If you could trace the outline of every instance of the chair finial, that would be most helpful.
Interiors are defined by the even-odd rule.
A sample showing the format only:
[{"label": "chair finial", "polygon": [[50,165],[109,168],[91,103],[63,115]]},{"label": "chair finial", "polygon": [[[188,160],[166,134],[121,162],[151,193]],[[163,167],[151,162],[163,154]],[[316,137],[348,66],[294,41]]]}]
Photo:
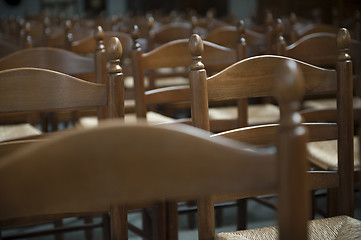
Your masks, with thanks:
[{"label": "chair finial", "polygon": [[65,25],[66,30],[69,31],[72,29],[72,24],[71,20],[67,19],[69,20],[66,20]]},{"label": "chair finial", "polygon": [[104,39],[104,32],[101,26],[99,24],[96,29],[94,37],[97,42],[99,41],[103,41]]},{"label": "chair finial", "polygon": [[240,19],[237,25],[237,27],[241,35],[244,35],[246,30],[246,25],[244,20],[242,19]]},{"label": "chair finial", "polygon": [[196,15],[192,15],[194,16],[191,16],[191,21],[192,27],[193,29],[199,25],[198,19]]},{"label": "chair finial", "polygon": [[133,25],[133,26],[132,30],[131,35],[133,39],[134,41],[134,39],[138,39],[140,36],[140,30],[138,26],[139,25]]},{"label": "chair finial", "polygon": [[47,16],[45,16],[43,21],[44,27],[45,28],[49,28],[51,24],[50,22],[50,18]]},{"label": "chair finial", "polygon": [[203,52],[204,48],[202,39],[201,38],[198,34],[194,34],[190,37],[189,44],[189,48],[192,56],[201,56]]},{"label": "chair finial", "polygon": [[33,44],[32,43],[31,28],[31,24],[30,22],[26,22],[24,27],[25,31],[25,47],[28,48],[32,48]]},{"label": "chair finial", "polygon": [[140,30],[138,26],[139,25],[133,25],[131,33],[131,36],[133,40],[133,49],[136,49],[141,50],[141,46],[138,40],[140,37]]},{"label": "chair finial", "polygon": [[147,27],[150,29],[152,29],[154,25],[155,21],[154,17],[151,15],[147,18]]},{"label": "chair finial", "polygon": [[98,25],[94,34],[94,38],[96,42],[96,51],[100,51],[104,50],[105,52],[104,37],[104,32],[101,26],[99,25]]},{"label": "chair finial", "polygon": [[189,49],[192,56],[192,62],[191,67],[190,65],[191,70],[195,70],[204,69],[204,65],[201,61],[202,56],[204,48],[202,39],[201,38],[198,34],[192,34],[192,35],[189,40]]},{"label": "chair finial", "polygon": [[290,15],[290,21],[293,26],[297,21],[297,16],[293,11]]},{"label": "chair finial", "polygon": [[267,26],[272,26],[273,24],[273,15],[271,11],[267,11],[266,14],[265,22]]},{"label": "chair finial", "polygon": [[67,19],[69,20],[66,20],[65,25],[65,44],[67,49],[69,50],[71,47],[71,43],[73,40],[73,36],[71,31],[73,27],[71,20]]},{"label": "chair finial", "polygon": [[122,46],[120,40],[116,37],[112,37],[109,42],[108,47],[107,53],[109,61],[110,65],[109,63],[108,72],[111,73],[121,73],[122,71],[122,69],[120,65],[120,59],[122,55]]},{"label": "chair finial", "polygon": [[284,28],[284,24],[283,22],[279,17],[276,21],[276,31],[279,35],[282,34],[283,36]]},{"label": "chair finial", "polygon": [[341,61],[350,60],[351,58],[348,52],[349,52],[349,50],[351,39],[349,32],[346,28],[341,28],[338,33],[337,38],[337,45],[339,52],[338,60]]},{"label": "chair finial", "polygon": [[274,85],[275,85],[275,95],[278,101],[280,106],[281,118],[281,124],[286,128],[295,126],[301,123],[301,115],[298,113],[305,90],[305,86],[304,79],[302,73],[299,69],[296,62],[292,61],[287,61],[286,64],[281,65],[276,71],[277,81]]},{"label": "chair finial", "polygon": [[286,49],[286,43],[284,37],[284,24],[282,20],[278,18],[276,21],[276,29],[277,37],[276,50],[277,54],[281,55],[285,55]]}]

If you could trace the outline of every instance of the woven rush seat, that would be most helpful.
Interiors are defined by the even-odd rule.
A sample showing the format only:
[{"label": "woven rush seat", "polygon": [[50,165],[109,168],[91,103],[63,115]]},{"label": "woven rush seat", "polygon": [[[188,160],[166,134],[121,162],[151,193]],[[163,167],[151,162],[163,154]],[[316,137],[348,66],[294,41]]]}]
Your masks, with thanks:
[{"label": "woven rush seat", "polygon": [[[277,106],[270,104],[255,104],[248,106],[248,123],[251,125],[278,122],[280,114]],[[225,107],[209,108],[209,115],[210,119],[215,119],[213,120],[222,119],[237,119],[237,107],[233,106]]]},{"label": "woven rush seat", "polygon": [[[147,117],[146,121],[151,124],[156,124],[172,122],[174,121],[174,119],[155,112],[149,111],[147,113]],[[84,117],[79,120],[79,123],[80,127],[94,127],[98,126],[98,121],[97,117]],[[135,113],[128,113],[130,114],[125,114],[125,122],[128,123],[135,123],[137,120]]]},{"label": "woven rush seat", "polygon": [[[337,149],[337,140],[329,140],[331,141],[314,142],[308,143],[307,146],[308,159],[315,165],[322,169],[329,170],[334,170],[338,168]],[[355,169],[360,169],[359,146],[359,141],[357,137],[354,137],[353,142],[354,140],[354,163]]]},{"label": "woven rush seat", "polygon": [[[329,141],[316,142],[308,143],[307,145],[308,159],[316,166],[322,169],[327,170],[333,170],[337,169],[338,165],[337,154],[337,140],[331,140]],[[320,109],[325,108],[329,108],[336,107],[336,99],[322,99],[318,100],[313,100],[305,101],[304,106],[306,108]],[[360,167],[359,149],[358,138],[354,136],[354,163],[355,169],[359,169]],[[353,97],[353,103],[354,107],[361,107],[361,99],[358,97]]]},{"label": "woven rush seat", "polygon": [[[339,216],[330,218],[314,220],[309,221],[308,230],[308,239],[311,240],[321,239],[324,240],[357,239],[361,239],[361,221],[347,216]],[[258,239],[276,240],[278,239],[278,227],[266,227],[264,228],[252,229],[248,230],[232,232],[222,233],[217,234],[215,239],[218,240],[260,240]]]},{"label": "woven rush seat", "polygon": [[[170,86],[185,85],[189,84],[189,82],[188,78],[183,77],[179,76],[172,77],[162,78],[158,81],[159,80],[155,81],[155,87],[158,88]],[[134,81],[133,77],[129,76],[128,76],[124,78],[124,84],[125,88],[132,89],[134,86]],[[149,80],[146,76],[144,80],[145,82],[145,87],[148,88],[149,86]]]},{"label": "woven rush seat", "polygon": [[0,126],[0,141],[8,140],[13,139],[25,137],[32,136],[40,135],[42,132],[30,124],[26,123],[22,124],[18,124],[4,125]]},{"label": "woven rush seat", "polygon": [[[303,103],[304,108],[311,108],[318,109],[323,108],[336,107],[336,99],[319,99],[317,100],[308,100]],[[353,103],[354,107],[361,107],[361,98],[357,97],[354,97],[353,99]]]}]

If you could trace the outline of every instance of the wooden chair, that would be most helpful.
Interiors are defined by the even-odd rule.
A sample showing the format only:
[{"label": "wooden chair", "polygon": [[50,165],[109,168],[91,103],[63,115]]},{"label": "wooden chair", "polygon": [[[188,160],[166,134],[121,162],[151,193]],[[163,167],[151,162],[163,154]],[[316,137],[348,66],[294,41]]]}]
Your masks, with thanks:
[{"label": "wooden chair", "polygon": [[[75,41],[72,41],[70,47],[70,51],[80,54],[93,54],[96,46],[96,42],[93,35],[90,35],[86,37]],[[109,41],[111,37],[116,37],[121,41],[124,51],[124,55],[129,57],[130,51],[132,48],[132,39],[130,35],[126,33],[109,31],[105,31],[103,32],[104,38],[104,42],[108,42]],[[97,30],[98,31],[103,31],[102,27],[98,25]]]},{"label": "wooden chair", "polygon": [[[133,33],[135,43],[132,53],[132,58],[134,82],[134,92],[136,104],[136,114],[137,118],[146,118],[147,110],[147,105],[152,104],[156,104],[178,102],[190,102],[189,93],[188,80],[184,77],[179,78],[178,86],[174,86],[167,88],[157,89],[146,91],[145,78],[146,70],[152,70],[164,68],[171,68],[180,67],[184,69],[190,64],[191,60],[188,51],[188,39],[182,39],[173,41],[165,44],[149,52],[145,53],[144,54],[137,40],[138,32]],[[211,43],[205,41],[205,60],[209,65],[211,71],[219,71],[237,60],[237,54],[235,50],[227,48]],[[166,121],[172,120],[168,118],[164,120]],[[173,94],[178,94],[174,97],[172,97]]]},{"label": "wooden chair", "polygon": [[338,28],[332,25],[329,25],[320,23],[317,23],[313,24],[309,24],[305,26],[300,29],[291,29],[291,42],[293,43],[305,36],[315,33],[328,33],[337,34],[338,30]]},{"label": "wooden chair", "polygon": [[[192,118],[194,126],[209,130],[210,126],[208,114],[208,101],[235,98],[260,97],[272,95],[272,90],[280,77],[275,70],[278,66],[290,61],[302,71],[305,77],[306,83],[306,94],[313,94],[323,92],[338,91],[339,100],[342,106],[339,110],[338,135],[343,137],[339,139],[339,162],[342,163],[337,174],[333,173],[329,173],[330,185],[326,184],[321,187],[317,185],[316,189],[339,186],[340,214],[346,214],[353,217],[353,153],[352,146],[347,143],[351,143],[353,138],[352,93],[352,77],[350,73],[352,70],[351,62],[347,55],[347,40],[343,40],[345,32],[343,29],[340,33],[339,48],[340,56],[337,66],[337,72],[333,70],[322,69],[293,59],[272,55],[268,55],[249,58],[238,62],[230,67],[213,76],[207,78],[203,63],[201,62],[202,46],[201,39],[195,35],[190,39],[190,49],[193,59],[191,66],[190,80],[192,103]],[[200,230],[208,238],[214,237],[214,228],[213,203],[219,201],[218,196],[199,202],[198,206],[205,215],[203,217],[199,214],[199,228],[211,229],[209,232]],[[248,139],[254,143],[260,140],[264,144],[266,140],[273,139],[266,137],[260,130],[260,139],[256,140],[254,136],[248,134],[243,140]],[[237,134],[234,132],[229,132],[236,138]],[[288,103],[291,105],[287,109],[293,108],[293,103]],[[235,199],[235,195],[228,199]],[[335,86],[344,86],[339,89]],[[328,135],[325,140],[331,139]],[[315,189],[314,185],[309,189]],[[222,197],[222,201],[228,198]],[[316,184],[321,183],[316,180]],[[281,117],[283,113],[281,108]],[[336,134],[331,137],[335,138]],[[235,238],[234,234],[230,234]],[[339,177],[339,183],[337,183]]]},{"label": "wooden chair", "polygon": [[[338,54],[338,50],[336,45],[337,33],[319,32],[311,33],[306,35],[295,42],[291,44],[287,45],[283,35],[284,30],[284,26],[283,22],[279,19],[277,19],[276,31],[277,33],[277,54],[297,59],[317,66],[324,67],[335,68]],[[350,45],[350,53],[353,58],[358,65],[359,60],[361,45],[359,41],[355,40],[351,40]]]},{"label": "wooden chair", "polygon": [[[127,235],[127,230],[121,222],[126,220],[124,208],[148,204],[159,201],[178,199],[191,200],[206,197],[215,193],[249,192],[275,190],[277,185],[276,168],[277,160],[273,152],[259,150],[253,151],[250,147],[227,139],[211,140],[207,132],[187,126],[173,126],[169,129],[163,126],[127,125],[113,121],[97,128],[76,130],[65,132],[44,143],[31,146],[3,160],[0,166],[0,189],[8,198],[0,198],[0,225],[2,229],[8,226],[20,225],[44,219],[55,219],[66,214],[76,214],[81,215],[85,213],[109,212],[111,219],[112,239],[124,239]],[[279,134],[280,148],[286,153],[279,156],[279,160],[287,160],[290,147],[299,153],[297,160],[302,160],[305,153],[305,134],[295,135],[295,127],[302,128],[296,123],[290,128],[285,129]],[[284,239],[288,239],[292,236],[304,237],[306,233],[306,218],[296,218],[298,232],[293,230],[294,225],[281,226],[281,231],[284,235]],[[303,208],[306,204],[303,197],[298,203],[297,208]],[[19,199],[27,199],[26,207],[19,207],[25,204]],[[28,184],[32,185],[31,194],[24,189],[29,189]],[[26,172],[22,171],[28,164],[32,164]],[[189,176],[184,180],[184,170]],[[300,177],[305,177],[301,168]],[[22,178],[13,178],[21,174]],[[189,164],[194,165],[190,170]],[[261,164],[265,168],[258,168]],[[247,169],[242,166],[248,165]]]},{"label": "wooden chair", "polygon": [[[248,56],[252,56],[257,55],[263,52],[266,47],[266,38],[264,34],[254,31],[250,29],[246,29],[245,21],[240,20],[237,27],[233,26],[225,26],[217,28],[207,33],[207,34],[203,39],[207,41],[215,43],[219,45],[228,47],[233,48],[237,45],[240,39],[240,32],[245,35],[245,39],[247,43],[248,52]],[[229,40],[233,39],[233,41]]]},{"label": "wooden chair", "polygon": [[[278,91],[281,102],[285,107],[285,115],[275,140],[278,144],[278,154],[222,138],[210,140],[208,132],[185,126],[174,127],[135,125],[127,126],[114,121],[97,128],[75,130],[64,133],[45,143],[30,147],[7,158],[0,165],[0,191],[9,197],[0,199],[0,227],[33,221],[43,217],[53,219],[64,213],[110,212],[113,239],[123,239],[128,231],[121,223],[127,216],[122,214],[124,207],[173,199],[204,199],[210,195],[240,192],[247,194],[256,192],[275,191],[279,181],[284,187],[280,188],[280,196],[284,197],[287,206],[280,205],[280,239],[307,239],[307,184],[305,150],[307,131],[300,123],[300,118],[293,107],[300,104],[287,104],[287,102],[297,103],[297,98],[302,98],[302,82],[294,83],[291,78],[291,86],[299,86],[292,91],[283,84]],[[290,174],[285,168],[276,173],[277,165],[299,166],[292,169],[294,174]],[[296,216],[288,210],[296,208],[300,214]],[[26,171],[21,170],[28,164],[33,166]],[[24,202],[19,199],[27,199],[27,206],[22,208]],[[29,185],[33,186],[31,195],[27,190]],[[297,193],[296,202],[289,197]],[[194,167],[189,169],[189,165],[194,163]],[[184,170],[188,177],[184,180]],[[357,230],[348,235],[357,234]],[[13,178],[20,175],[24,178]],[[292,181],[294,186],[288,186]],[[292,178],[298,179],[293,183]],[[145,151],[138,151],[140,147]]]},{"label": "wooden chair", "polygon": [[[103,104],[104,105],[108,104],[108,100],[104,101],[109,94],[112,94],[108,107],[111,105],[117,104],[110,110],[104,110],[105,115],[99,117],[107,117],[109,114],[118,116],[122,111],[123,107],[122,100],[119,101],[112,98],[122,98],[122,86],[111,82],[121,80],[108,80],[110,83],[100,78],[100,83],[94,83],[83,80],[58,72],[40,68],[24,67],[22,68],[12,68],[1,71],[1,84],[4,84],[3,89],[8,89],[2,96],[2,107],[1,114],[35,111],[46,111],[76,108],[83,106],[83,108],[92,107],[96,108]],[[73,57],[77,55],[61,50],[55,50],[48,48],[39,48],[38,51],[24,50],[27,57],[23,59],[29,63],[29,57],[35,57],[34,60],[39,56],[45,56],[41,54],[48,54],[45,60],[56,55],[60,61],[62,56],[66,60],[69,55]],[[119,64],[115,59],[121,55],[121,47],[118,40],[112,39],[110,45],[113,49],[108,54],[111,66],[115,64]],[[19,55],[17,53],[4,60],[8,65],[14,67],[17,63],[11,61]],[[68,87],[72,87],[75,89],[70,91],[78,91],[85,94],[76,94],[72,95],[68,93]],[[110,69],[108,72],[111,78],[109,71],[121,71],[118,66],[118,69]],[[82,59],[85,63],[89,63],[88,59]],[[73,68],[69,68],[67,72],[72,72]],[[36,89],[42,87],[38,90],[31,90],[32,88]],[[39,93],[34,96],[34,92]],[[58,70],[62,67],[57,66]],[[44,99],[50,98],[49,101]],[[107,90],[107,87],[112,88]],[[122,112],[121,116],[125,115]]]},{"label": "wooden chair", "polygon": [[[120,118],[124,117],[123,77],[119,63],[119,59],[121,55],[121,44],[117,38],[111,39],[108,54],[109,59],[108,78],[105,83],[94,83],[76,78],[62,73],[44,69],[36,68],[18,68],[0,71],[0,81],[1,87],[4,91],[1,98],[0,114],[24,112],[41,111],[51,111],[68,110],[88,108],[98,108],[100,118]],[[24,144],[32,143],[34,141],[2,143],[0,149],[6,148],[0,153],[7,154],[10,152],[18,151]]]},{"label": "wooden chair", "polygon": [[[43,24],[42,46],[51,47],[55,47],[65,49],[66,45],[67,25],[61,26],[64,23],[57,24],[59,25],[52,24],[52,20],[48,17],[44,17]],[[70,23],[69,21],[68,24]]]},{"label": "wooden chair", "polygon": [[193,33],[193,29],[192,24],[188,23],[176,23],[176,22],[160,26],[159,28],[151,30],[149,34],[149,49],[146,50],[152,50],[157,47],[171,41],[179,39],[185,39],[189,38],[192,34]]},{"label": "wooden chair", "polygon": [[[101,29],[95,35],[97,46],[93,48],[95,53],[93,58],[81,56],[66,50],[56,48],[44,47],[31,48],[19,51],[0,59],[0,70],[24,67],[34,67],[48,69],[64,73],[94,82],[103,83],[105,82],[106,74],[106,65],[105,48],[103,42],[103,37]],[[57,130],[58,123],[64,121],[74,121],[83,115],[94,114],[94,111],[89,111],[73,112],[65,111],[65,112],[53,114],[46,114],[42,120],[42,128],[44,131],[48,131],[48,123],[50,118],[53,130]],[[20,121],[23,122],[27,120],[28,116],[27,114],[8,114],[9,116],[2,118],[2,122],[12,123]],[[36,119],[31,122],[35,123]]]},{"label": "wooden chair", "polygon": [[[339,53],[336,43],[340,37],[329,33],[315,33],[304,37],[293,44],[286,47],[281,34],[279,36],[279,52],[283,55],[301,60],[318,66],[322,66],[334,68],[337,64]],[[329,141],[329,142],[309,144],[309,157],[312,163],[319,168],[328,170],[333,169],[337,169],[337,151],[334,147],[336,143],[335,141]],[[355,107],[360,107],[360,97],[358,89],[360,76],[361,42],[354,40],[350,40],[350,36],[346,33],[343,33],[343,37],[347,43],[348,53],[355,60],[353,66],[353,79],[355,87],[353,91],[354,100],[353,100]],[[309,119],[309,116],[314,111],[306,109],[318,109],[336,108],[336,99],[335,95],[325,95],[323,96],[319,96],[315,99],[308,100],[304,102],[305,113]],[[359,169],[360,165],[359,155],[355,154],[355,164],[356,170]],[[282,23],[280,21],[278,27],[280,32],[282,32]],[[336,119],[323,119],[326,121],[336,121]],[[322,119],[313,119],[313,121],[321,121]],[[355,139],[355,146],[357,146],[357,139]]]}]

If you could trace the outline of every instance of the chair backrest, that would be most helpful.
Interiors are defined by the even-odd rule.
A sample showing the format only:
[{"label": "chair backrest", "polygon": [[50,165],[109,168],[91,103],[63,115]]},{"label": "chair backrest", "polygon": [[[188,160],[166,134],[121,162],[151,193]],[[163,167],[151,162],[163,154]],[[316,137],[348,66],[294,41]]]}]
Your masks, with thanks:
[{"label": "chair backrest", "polygon": [[66,43],[66,37],[65,39],[66,33],[65,29],[63,26],[57,25],[52,24],[50,18],[46,16],[43,20],[43,34],[42,39],[43,43],[42,46],[53,47],[63,48],[64,50]]},{"label": "chair backrest", "polygon": [[[292,44],[287,46],[283,36],[283,31],[284,27],[282,21],[278,19],[277,26],[278,35],[277,40],[277,54],[300,60],[316,66],[335,69],[337,61],[339,55],[339,51],[336,43],[337,41],[337,34],[322,32],[309,34],[301,38]],[[361,41],[351,39],[348,49],[349,48],[348,54],[352,57],[353,63],[353,71],[355,82],[354,81],[355,86],[359,86],[359,80],[361,76]],[[354,89],[355,93],[359,95],[359,91],[357,87]]]},{"label": "chair backrest", "polygon": [[[96,41],[94,37],[93,36],[89,36],[84,38],[71,42],[70,47],[70,51],[80,54],[94,54],[94,50],[96,46]],[[104,31],[104,37],[103,41],[107,43],[110,39],[112,37],[117,37],[120,41],[122,43],[123,51],[123,57],[125,56],[129,56],[130,52],[132,48],[132,39],[130,35],[126,33],[109,31]],[[98,31],[103,31],[101,26],[97,26]]]},{"label": "chair backrest", "polygon": [[192,55],[193,61],[191,65],[190,82],[192,105],[192,115],[193,125],[209,131],[210,127],[208,112],[208,101],[214,101],[243,98],[256,97],[272,96],[272,91],[277,81],[277,76],[274,71],[278,66],[290,61],[294,62],[303,73],[305,78],[306,94],[315,94],[329,92],[337,92],[338,104],[337,115],[338,135],[343,137],[338,139],[338,144],[339,179],[340,193],[344,198],[340,199],[341,203],[340,208],[341,213],[352,216],[353,212],[353,139],[354,131],[353,133],[352,74],[352,65],[348,50],[350,42],[350,37],[346,29],[341,29],[337,39],[337,44],[339,51],[338,60],[336,66],[337,70],[324,69],[290,58],[272,55],[257,56],[240,61],[217,74],[207,78],[206,72],[201,61],[202,47],[201,39],[197,35],[193,35],[190,41],[190,50]]},{"label": "chair backrest", "polygon": [[[308,34],[304,36],[295,42],[287,46],[283,36],[284,28],[283,22],[278,18],[277,23],[276,31],[278,35],[277,38],[277,54],[300,60],[317,66],[324,67],[328,67],[335,68],[337,60],[338,54],[338,49],[336,44],[337,40],[337,34],[333,33],[323,32],[317,32]],[[349,52],[354,60],[359,62],[360,55],[361,51],[361,42],[356,40],[351,40],[349,48],[351,48]]]},{"label": "chair backrest", "polygon": [[34,67],[43,68],[51,70],[57,71],[73,75],[95,72],[94,58],[90,58],[79,55],[62,49],[46,47],[38,47],[36,48],[31,48],[18,51],[11,54],[0,59],[0,70],[4,70],[13,68],[26,67]]},{"label": "chair backrest", "polygon": [[148,45],[149,49],[147,50],[152,50],[157,47],[171,41],[179,39],[185,39],[189,38],[192,34],[193,32],[193,28],[192,24],[183,22],[182,23],[178,23],[174,22],[175,23],[171,23],[164,25],[163,25],[156,29],[152,29],[149,33],[149,37],[148,39],[149,43]]},{"label": "chair backrest", "polygon": [[317,33],[330,33],[337,34],[338,30],[338,28],[332,25],[324,24],[320,23],[316,23],[314,24],[310,24],[303,27],[299,29],[291,29],[291,42],[294,42],[301,38],[310,34]]},{"label": "chair backrest", "polygon": [[0,83],[3,93],[1,96],[0,112],[3,113],[52,110],[67,109],[88,108],[97,107],[106,109],[106,117],[112,118],[115,117],[120,117],[124,115],[124,97],[122,94],[123,89],[122,80],[123,76],[119,64],[119,58],[121,55],[121,45],[118,39],[113,38],[110,43],[111,50],[108,54],[110,61],[108,71],[108,80],[104,83],[93,83],[83,80],[55,71],[38,68],[17,68],[0,71]]},{"label": "chair backrest", "polygon": [[251,51],[248,52],[253,55],[258,54],[261,50],[266,48],[266,39],[265,34],[259,33],[254,31],[250,29],[246,29],[245,21],[240,20],[237,27],[233,26],[225,26],[217,28],[209,32],[204,38],[204,40],[224,46],[231,48],[236,48],[240,39],[240,36],[243,35],[247,43],[247,47],[249,47]]},{"label": "chair backrest", "polygon": [[104,83],[106,75],[106,56],[102,32],[100,28],[96,33],[96,45],[93,46],[93,51],[95,54],[95,58],[85,57],[66,50],[56,48],[44,47],[31,48],[18,51],[11,54],[0,59],[0,70],[23,67],[31,67],[42,68],[57,71],[100,83]]},{"label": "chair backrest", "polygon": [[[136,104],[136,111],[137,117],[145,118],[147,109],[147,104],[153,104],[161,98],[158,90],[146,92],[144,76],[145,76],[145,71],[163,68],[188,67],[191,62],[191,60],[188,49],[188,39],[182,39],[169,42],[147,53],[143,53],[139,43],[137,41],[138,34],[136,32],[133,34],[135,43],[132,52],[132,57],[134,84],[134,93]],[[218,71],[237,61],[237,54],[236,50],[227,48],[205,41],[204,44],[204,60],[212,71]],[[179,87],[171,87],[172,95],[180,88],[180,93],[172,100],[168,100],[168,102],[186,101],[189,102],[189,91],[187,86],[183,86]],[[162,99],[163,103],[166,103],[166,99],[170,99],[170,95],[168,92],[168,97]]]}]

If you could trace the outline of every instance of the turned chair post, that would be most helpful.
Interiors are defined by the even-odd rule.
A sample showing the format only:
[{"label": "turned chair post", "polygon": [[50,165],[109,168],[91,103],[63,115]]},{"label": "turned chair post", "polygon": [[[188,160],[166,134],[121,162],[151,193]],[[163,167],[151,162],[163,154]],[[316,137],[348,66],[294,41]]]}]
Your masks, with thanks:
[{"label": "turned chair post", "polygon": [[[204,64],[201,62],[203,50],[204,50],[202,39],[197,34],[193,34],[190,39],[189,44],[190,52],[192,56],[192,62],[190,68],[190,79],[189,77],[191,94],[191,111],[193,126],[209,131],[210,131],[208,108],[207,76],[204,68]],[[203,198],[197,200],[198,212],[198,239],[203,240],[214,239],[215,235],[215,222],[214,205],[211,198]],[[194,91],[197,89],[201,89],[201,91]]]},{"label": "turned chair post", "polygon": [[[209,131],[210,131],[209,121],[208,106],[207,77],[203,62],[202,64],[201,58],[204,49],[202,39],[197,34],[193,34],[189,40],[189,44],[190,52],[192,56],[192,62],[190,68],[190,78],[189,76],[191,95],[191,111],[193,126]],[[201,91],[195,92],[195,89],[201,89]]]},{"label": "turned chair post", "polygon": [[337,73],[337,106],[341,108],[338,112],[338,155],[339,183],[339,214],[347,215],[352,217],[354,213],[354,164],[353,137],[354,133],[353,112],[353,92],[352,69],[352,62],[349,53],[349,47],[351,40],[349,33],[345,28],[339,30],[337,38],[337,45],[339,53],[336,65]]},{"label": "turned chair post", "polygon": [[108,49],[108,54],[109,64],[108,69],[107,90],[108,96],[107,111],[107,118],[124,118],[125,111],[124,104],[124,76],[122,72],[122,69],[120,65],[120,59],[122,55],[122,46],[118,38],[112,37],[109,42]]},{"label": "turned chair post", "polygon": [[277,19],[276,28],[277,37],[276,44],[276,51],[277,55],[281,55],[284,56],[286,52],[286,43],[284,37],[284,25],[281,19]]},{"label": "turned chair post", "polygon": [[43,44],[46,46],[50,47],[51,43],[50,45],[51,27],[51,25],[49,17],[45,17],[43,21]]},{"label": "turned chair post", "polygon": [[[247,44],[245,36],[246,36],[246,26],[244,20],[240,20],[238,24],[237,28],[239,35],[239,42],[237,48],[237,61],[247,58]],[[238,107],[237,113],[238,111],[237,123],[238,127],[243,127],[248,125],[248,99],[244,98],[246,99],[241,99],[237,100],[237,109]]]},{"label": "turned chair post", "polygon": [[144,92],[145,92],[144,77],[144,72],[140,70],[142,62],[140,61],[142,53],[143,53],[141,47],[140,42],[139,44],[138,40],[140,36],[140,31],[137,25],[134,25],[133,28],[131,35],[133,40],[133,48],[131,54],[132,63],[137,62],[140,64],[133,64],[132,69],[133,67],[134,86],[135,108],[137,118],[146,118],[146,113],[147,109],[145,101],[145,97]]},{"label": "turned chair post", "polygon": [[21,45],[23,49],[28,48],[32,48],[33,46],[31,32],[31,23],[29,22],[25,22],[22,24],[22,28],[20,32],[20,37]]},{"label": "turned chair post", "polygon": [[[278,80],[275,84],[275,94],[279,102],[281,115],[280,126],[278,130],[277,147],[278,168],[278,181],[279,185],[278,190],[279,195],[278,200],[278,204],[280,207],[278,211],[278,222],[280,230],[280,240],[293,239],[307,239],[307,222],[309,218],[309,202],[308,181],[306,173],[308,166],[306,155],[306,144],[308,135],[305,127],[300,125],[302,119],[300,114],[298,113],[305,90],[305,85],[302,73],[298,68],[296,63],[291,61],[277,69]],[[292,191],[292,189],[297,189],[297,191]]]},{"label": "turned chair post", "polygon": [[71,45],[73,41],[73,36],[71,31],[72,31],[73,26],[71,20],[66,20],[65,25],[65,40],[64,38],[65,44],[65,49],[70,50],[71,50]]},{"label": "turned chair post", "polygon": [[290,16],[290,22],[291,26],[290,33],[290,42],[293,43],[297,40],[297,30],[296,32],[295,26],[297,22],[297,17],[295,13],[293,11]]},{"label": "turned chair post", "polygon": [[272,52],[273,33],[273,28],[274,30],[273,23],[273,16],[271,12],[267,12],[266,17],[265,23],[266,25],[265,33],[266,39],[266,52],[267,54],[271,54]]},{"label": "turned chair post", "polygon": [[94,35],[95,43],[96,41],[95,57],[95,61],[96,77],[95,82],[104,84],[106,80],[107,75],[106,62],[106,53],[104,41],[104,32],[101,26],[98,26]]}]

